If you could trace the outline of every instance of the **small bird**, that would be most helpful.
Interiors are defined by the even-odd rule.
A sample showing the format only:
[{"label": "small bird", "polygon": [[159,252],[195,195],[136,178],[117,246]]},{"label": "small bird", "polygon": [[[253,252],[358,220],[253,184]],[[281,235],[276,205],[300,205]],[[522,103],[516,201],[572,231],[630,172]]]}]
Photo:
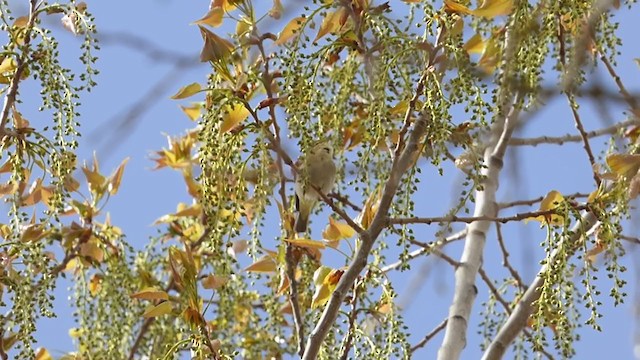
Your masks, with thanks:
[{"label": "small bird", "polygon": [[317,203],[321,198],[317,192],[310,184],[320,191],[325,195],[331,191],[335,182],[336,166],[333,160],[333,146],[327,141],[321,141],[312,147],[306,156],[301,156],[296,163],[298,173],[295,177],[296,208],[298,211],[298,216],[295,226],[295,231],[299,233],[306,233],[310,214]]}]

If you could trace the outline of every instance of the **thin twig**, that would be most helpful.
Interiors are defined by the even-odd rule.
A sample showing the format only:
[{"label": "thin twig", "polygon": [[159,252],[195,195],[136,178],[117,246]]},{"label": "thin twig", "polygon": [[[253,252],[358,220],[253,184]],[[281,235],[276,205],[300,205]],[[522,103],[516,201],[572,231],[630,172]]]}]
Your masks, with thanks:
[{"label": "thin twig", "polygon": [[[548,136],[543,136],[532,138],[512,138],[509,142],[509,146],[536,146],[541,144],[558,145],[562,145],[569,142],[579,142],[583,141],[583,135],[568,135],[554,137]],[[640,125],[640,121],[636,118],[631,118],[608,127],[584,133],[584,137],[589,139],[606,135],[611,135],[629,126]]]},{"label": "thin twig", "polygon": [[24,37],[21,56],[17,56],[16,61],[16,70],[12,77],[5,99],[2,110],[2,114],[0,120],[0,135],[4,135],[9,133],[5,128],[9,118],[9,113],[11,109],[15,104],[19,86],[23,74],[26,70],[28,66],[28,60],[29,48],[31,40],[31,33],[36,21],[37,0],[30,0],[29,5],[29,16],[27,24],[24,31]]},{"label": "thin twig", "polygon": [[523,282],[517,271],[513,268],[508,259],[509,257],[509,253],[504,243],[501,227],[503,226],[499,223],[495,223],[498,243],[502,253],[503,261],[502,265],[507,268],[511,275],[514,279],[521,290],[526,290],[526,287]]},{"label": "thin twig", "polygon": [[360,282],[355,282],[353,288],[353,294],[351,300],[351,310],[349,314],[349,320],[347,332],[347,335],[344,341],[341,352],[340,360],[347,360],[352,344],[353,339],[355,332],[355,325],[357,318],[357,303],[359,296],[359,292]]},{"label": "thin twig", "polygon": [[434,337],[447,326],[448,319],[445,318],[440,324],[435,327],[432,331],[425,335],[425,337],[413,346],[411,347],[410,352],[412,353],[419,349],[423,347]]},{"label": "thin twig", "polygon": [[570,107],[572,112],[576,128],[579,132],[583,143],[583,147],[588,157],[591,167],[594,180],[596,184],[597,189],[600,185],[602,181],[598,172],[596,163],[594,155],[589,142],[588,137],[583,125],[579,114],[577,110],[577,103],[576,103],[573,95],[567,92],[566,96],[569,102]]},{"label": "thin twig", "polygon": [[398,261],[381,268],[380,272],[386,273],[401,267],[407,262],[416,258],[424,254],[428,254],[434,249],[441,248],[452,242],[460,240],[466,236],[466,228],[442,240],[429,243],[414,241],[413,243],[421,247],[421,248],[411,252],[407,256],[403,261]]},{"label": "thin twig", "polygon": [[[501,217],[485,216],[459,217],[461,216],[451,215],[440,217],[418,217],[396,218],[389,218],[388,223],[392,225],[405,224],[428,224],[446,222],[450,222],[471,223],[479,221],[486,221],[504,223],[515,221],[519,221],[527,219],[533,219],[542,216],[546,218],[552,215],[556,215],[561,214],[558,209],[551,209],[549,210],[543,210],[521,213],[510,216]],[[574,207],[575,210],[586,210],[590,205],[585,204]]]}]

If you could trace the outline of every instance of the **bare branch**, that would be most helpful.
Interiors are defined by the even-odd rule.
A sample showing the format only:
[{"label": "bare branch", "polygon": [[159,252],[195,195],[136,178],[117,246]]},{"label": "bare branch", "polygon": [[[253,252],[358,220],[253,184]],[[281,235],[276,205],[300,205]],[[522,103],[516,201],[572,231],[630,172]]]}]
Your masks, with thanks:
[{"label": "bare branch", "polygon": [[434,337],[447,326],[448,319],[444,319],[443,321],[430,332],[421,340],[413,346],[412,346],[410,350],[411,352],[412,353],[419,349],[423,347]]},{"label": "bare branch", "polygon": [[[510,146],[536,146],[542,144],[547,144],[562,145],[569,142],[578,142],[583,141],[583,135],[571,135],[567,134],[567,135],[555,137],[546,136],[542,136],[534,138],[512,138],[509,143]],[[615,124],[611,126],[604,128],[588,132],[585,132],[584,136],[589,139],[606,135],[611,135],[616,133],[622,129],[632,126],[640,125],[640,120],[636,118],[632,118]]]}]

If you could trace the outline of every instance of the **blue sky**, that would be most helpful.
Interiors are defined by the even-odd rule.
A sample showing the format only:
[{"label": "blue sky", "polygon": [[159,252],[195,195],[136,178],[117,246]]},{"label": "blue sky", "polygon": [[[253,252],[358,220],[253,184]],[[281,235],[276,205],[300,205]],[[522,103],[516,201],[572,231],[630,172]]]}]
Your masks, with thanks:
[{"label": "blue sky", "polygon": [[[161,215],[175,211],[176,202],[190,200],[180,175],[169,171],[151,171],[150,152],[166,146],[165,134],[178,135],[194,125],[179,109],[180,103],[168,98],[182,86],[192,82],[204,83],[209,68],[197,61],[202,42],[198,28],[189,24],[206,13],[208,1],[149,0],[117,1],[87,1],[104,41],[100,53],[98,87],[82,98],[80,159],[89,160],[96,150],[103,170],[108,173],[126,157],[130,157],[120,192],[111,199],[108,207],[113,223],[122,228],[131,244],[141,248],[156,231],[150,224]],[[563,193],[590,192],[593,186],[588,160],[578,143],[564,146],[542,145],[535,148],[519,148],[508,153],[498,196],[499,201],[538,197],[553,189]],[[392,275],[402,302],[407,305],[404,315],[410,328],[415,329],[410,342],[415,343],[446,316],[453,292],[453,272],[449,265],[436,259],[424,258],[413,261],[413,269],[419,269],[427,262],[430,273],[418,272]],[[598,333],[586,328],[579,330],[582,340],[575,344],[579,358],[633,358],[634,331],[638,318],[630,304],[639,299],[633,295],[636,290],[639,267],[631,262],[639,253],[631,248],[624,262],[630,269],[625,276],[629,283],[626,289],[629,294],[625,305],[611,310],[611,300],[605,295],[601,296],[605,317],[600,321],[605,333]],[[505,235],[511,246],[511,259],[528,282],[535,276],[542,254],[538,246],[545,236],[536,223],[506,227]],[[419,213],[436,216],[447,210],[457,194],[451,183],[460,180],[460,172],[451,166],[445,166],[445,177],[437,176],[435,169],[425,164],[426,174]],[[56,303],[60,318],[43,320],[36,336],[39,345],[47,347],[55,356],[73,348],[66,330],[74,326],[67,303],[65,286],[62,282],[58,288]],[[558,98],[549,102],[516,136],[521,137],[576,133],[566,100]],[[624,43],[617,70],[630,90],[640,90],[639,69],[633,60],[640,45],[632,11],[620,9],[619,20],[622,24],[620,34]],[[65,67],[77,66],[79,39],[60,29],[56,19],[51,25],[57,28]],[[127,44],[117,41],[123,34],[144,40],[165,51],[185,59],[186,65],[177,71],[171,61],[159,60],[159,54],[150,54],[132,40]],[[478,281],[481,293],[473,310],[474,317],[468,333],[469,341],[463,359],[477,359],[480,353],[476,334],[480,302],[486,298],[486,287]],[[136,120],[134,126],[118,131],[125,114],[154,87],[160,87],[156,93],[149,95],[154,99]],[[499,274],[501,258],[491,232],[485,254],[486,272]],[[594,129],[602,124],[597,112],[586,105],[580,110],[587,129]],[[433,358],[442,338],[441,333],[425,348],[416,353],[417,358]],[[420,289],[410,298],[403,297],[414,276],[424,276]],[[446,253],[458,259],[462,243],[446,248]],[[598,70],[601,85],[613,89],[613,81]],[[425,234],[422,241],[431,241],[434,227],[416,228]],[[612,107],[610,112],[615,121],[624,120],[620,107]],[[592,142],[597,151],[604,148],[606,138],[600,138]],[[638,227],[629,227],[626,234],[638,237]],[[521,169],[517,174],[509,173],[516,162]],[[283,0],[284,6],[301,3]],[[283,22],[269,31],[276,32],[283,26]],[[601,287],[608,290],[608,283],[603,280]]]}]

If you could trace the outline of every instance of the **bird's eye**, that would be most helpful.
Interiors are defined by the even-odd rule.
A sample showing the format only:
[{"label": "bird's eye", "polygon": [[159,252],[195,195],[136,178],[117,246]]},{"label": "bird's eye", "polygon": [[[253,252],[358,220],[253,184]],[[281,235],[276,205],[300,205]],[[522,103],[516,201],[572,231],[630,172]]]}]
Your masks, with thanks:
[{"label": "bird's eye", "polygon": [[323,150],[326,151],[329,155],[331,152],[331,148],[329,147],[324,147]]}]

